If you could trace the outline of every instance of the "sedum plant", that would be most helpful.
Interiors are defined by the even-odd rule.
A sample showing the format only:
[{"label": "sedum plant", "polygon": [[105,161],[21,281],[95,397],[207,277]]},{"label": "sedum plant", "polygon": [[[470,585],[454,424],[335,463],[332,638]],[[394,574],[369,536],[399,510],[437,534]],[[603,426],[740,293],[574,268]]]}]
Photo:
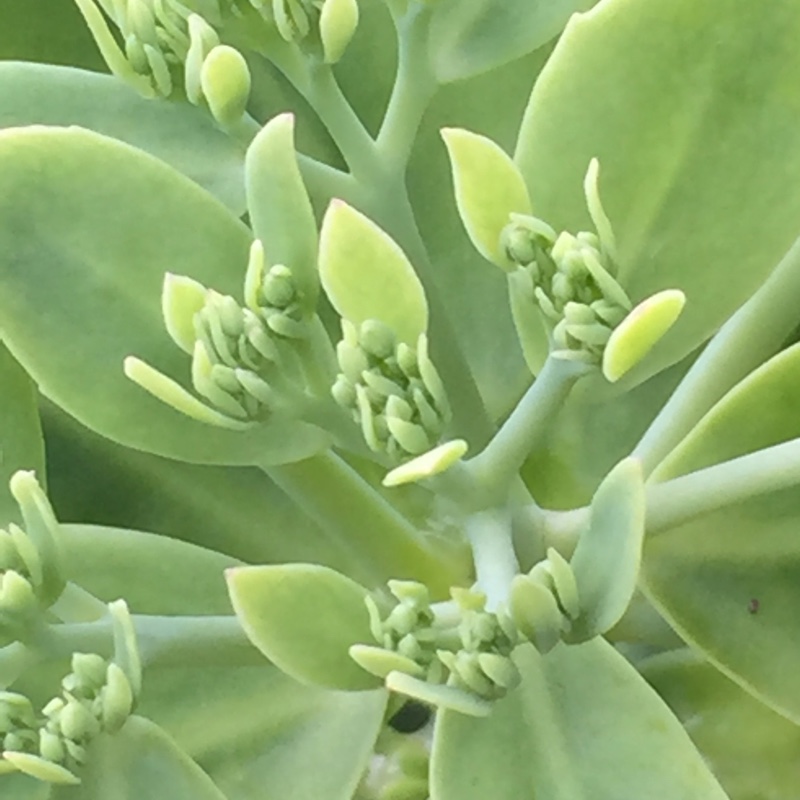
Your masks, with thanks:
[{"label": "sedum plant", "polygon": [[258,0],[6,0],[0,14],[0,794],[10,800],[222,799],[365,800],[792,800],[800,797],[800,494],[800,349],[800,194],[800,1],[720,0]]}]

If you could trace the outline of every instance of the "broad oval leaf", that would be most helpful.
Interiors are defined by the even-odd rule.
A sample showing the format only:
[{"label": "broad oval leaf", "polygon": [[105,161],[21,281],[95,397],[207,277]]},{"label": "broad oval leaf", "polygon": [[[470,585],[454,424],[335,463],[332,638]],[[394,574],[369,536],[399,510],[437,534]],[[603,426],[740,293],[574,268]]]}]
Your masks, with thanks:
[{"label": "broad oval leaf", "polygon": [[317,272],[318,236],[314,212],[299,170],[294,142],[294,116],[288,113],[279,115],[268,122],[252,142],[247,152],[245,177],[249,215],[255,236],[262,242],[266,259],[269,265],[282,264],[289,268],[302,294],[302,303],[305,309],[314,311],[319,291],[319,281]]},{"label": "broad oval leaf", "polygon": [[632,371],[624,383],[630,385],[681,359],[709,336],[756,289],[796,237],[800,197],[793,189],[800,179],[800,104],[789,102],[800,79],[800,53],[794,44],[800,34],[800,6],[792,0],[777,0],[765,6],[730,0],[648,2],[640,0],[607,0],[585,15],[573,18],[537,82],[521,128],[515,158],[528,183],[535,214],[559,229],[586,229],[589,221],[581,182],[588,163],[596,156],[603,168],[602,197],[618,241],[621,282],[634,302],[668,287],[684,290],[688,302],[681,318],[641,367]]},{"label": "broad oval leaf", "polygon": [[512,213],[529,214],[531,209],[526,186],[514,162],[498,145],[486,137],[462,129],[444,128],[442,135],[449,154],[457,206],[463,223],[476,249],[488,260],[507,271],[513,271],[516,267],[503,250],[501,236],[503,230],[510,222]]},{"label": "broad oval leaf", "polygon": [[785,717],[800,725],[800,641],[797,612],[800,602],[800,508],[796,487],[744,502],[646,538],[639,586],[682,638],[742,688]]},{"label": "broad oval leaf", "polygon": [[210,192],[238,216],[245,211],[244,182],[244,148],[215,127],[209,114],[186,103],[144,99],[122,81],[110,76],[68,67],[8,61],[0,63],[0,129],[37,124],[59,126],[77,125],[119,140],[145,151],[165,162]]},{"label": "broad oval leaf", "polygon": [[643,676],[657,691],[683,723],[687,731],[718,779],[732,798],[779,798],[783,800],[800,800],[800,762],[796,757],[800,744],[800,728],[783,718],[743,691],[713,666],[687,648],[654,656],[637,665]]},{"label": "broad oval leaf", "polygon": [[335,689],[354,690],[374,689],[381,685],[381,681],[360,668],[348,653],[350,645],[373,642],[365,600],[367,589],[329,568],[310,564],[290,564],[274,566],[240,567],[226,572],[229,590],[235,611],[249,638],[269,659],[290,676],[304,683]]},{"label": "broad oval leaf", "polygon": [[600,484],[591,502],[588,528],[582,532],[570,563],[577,584],[580,613],[570,633],[571,638],[578,641],[604,633],[617,623],[627,608],[636,588],[645,528],[645,497],[643,473],[640,462],[631,457],[620,462]]},{"label": "broad oval leaf", "polygon": [[190,361],[171,341],[160,318],[160,294],[165,271],[191,276],[224,292],[237,293],[247,264],[249,241],[247,229],[197,186],[147,154],[85,130],[35,127],[0,132],[0,248],[7,255],[0,267],[0,322],[8,348],[30,373],[44,394],[90,428],[123,444],[176,459],[205,463],[254,463],[257,458],[278,463],[306,457],[327,447],[328,437],[315,427],[287,420],[275,420],[242,434],[198,423],[153,398],[123,376],[122,362],[132,352],[174,376],[188,378]]},{"label": "broad oval leaf", "polygon": [[324,216],[320,238],[319,267],[322,284],[330,301],[340,315],[356,325],[370,319],[380,320],[394,331],[399,341],[415,346],[418,338],[426,330],[428,321],[428,306],[422,286],[405,254],[397,243],[374,222],[342,201],[333,200]]},{"label": "broad oval leaf", "polygon": [[9,522],[20,522],[21,518],[18,506],[9,489],[9,479],[18,469],[33,470],[41,482],[45,483],[44,448],[35,386],[25,371],[0,341],[0,528],[6,527]]},{"label": "broad oval leaf", "polygon": [[449,711],[440,712],[436,723],[431,770],[431,795],[436,800],[530,800],[541,797],[550,800],[639,800],[644,797],[680,798],[684,800],[727,800],[723,792],[670,709],[611,645],[599,638],[576,646],[559,646],[543,657],[530,645],[519,649],[514,657],[522,674],[522,684],[497,703],[489,718],[477,719]]},{"label": "broad oval leaf", "polygon": [[440,82],[445,83],[462,79],[490,70],[533,51],[555,37],[563,28],[572,13],[590,8],[597,0],[469,0],[436,0],[430,40],[435,71]]},{"label": "broad oval leaf", "polygon": [[82,783],[75,787],[53,787],[50,796],[51,800],[138,800],[145,797],[168,797],[172,800],[227,800],[209,776],[191,759],[165,731],[152,721],[139,716],[131,716],[118,733],[112,736],[101,735],[90,746],[86,765],[80,772]]}]

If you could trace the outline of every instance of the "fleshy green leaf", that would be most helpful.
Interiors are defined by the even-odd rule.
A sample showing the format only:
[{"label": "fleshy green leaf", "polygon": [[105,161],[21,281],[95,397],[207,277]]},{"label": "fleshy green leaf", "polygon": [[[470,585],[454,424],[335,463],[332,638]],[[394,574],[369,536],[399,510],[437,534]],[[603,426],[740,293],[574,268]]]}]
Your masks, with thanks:
[{"label": "fleshy green leaf", "polygon": [[327,445],[318,428],[279,419],[244,433],[224,430],[198,423],[156,400],[123,376],[123,360],[132,353],[177,377],[188,378],[190,361],[171,341],[160,319],[161,283],[167,270],[191,276],[222,291],[237,292],[246,266],[249,241],[247,230],[197,186],[148,155],[113,140],[80,129],[34,128],[0,132],[0,249],[9,255],[0,267],[0,317],[8,347],[35,379],[43,393],[86,425],[122,444],[188,461],[216,463],[252,463],[256,458],[278,462],[307,457]]},{"label": "fleshy green leaf", "polygon": [[198,765],[187,756],[166,732],[150,720],[137,716],[131,716],[121,731],[113,736],[101,735],[90,745],[86,768],[80,770],[82,782],[79,786],[67,788],[53,788],[50,797],[54,800],[138,800],[145,797],[168,797],[172,800],[227,800],[224,796]]},{"label": "fleshy green leaf", "polygon": [[431,795],[439,800],[516,800],[541,797],[550,800],[640,800],[644,797],[680,798],[684,800],[725,800],[726,796],[697,753],[677,719],[628,662],[601,638],[576,646],[560,645],[543,658],[532,646],[518,649],[515,659],[522,673],[522,684],[497,703],[489,718],[477,719],[450,711],[440,712],[436,723],[431,771]]},{"label": "fleshy green leaf", "polygon": [[516,267],[503,250],[501,236],[503,229],[509,224],[511,213],[527,214],[531,211],[527,188],[514,162],[498,145],[486,137],[462,129],[446,128],[441,131],[450,159],[457,206],[463,223],[476,249],[488,260],[507,271]]},{"label": "fleshy green leaf", "polygon": [[472,0],[466,2],[455,0],[436,2],[431,37],[434,64],[438,78],[443,83],[463,79],[492,69],[533,51],[557,35],[563,28],[572,12],[588,9],[597,0]]},{"label": "fleshy green leaf", "polygon": [[620,462],[601,483],[591,502],[588,528],[581,534],[570,563],[577,583],[580,615],[574,623],[570,638],[579,641],[605,632],[618,622],[626,610],[636,588],[645,528],[645,496],[643,475],[640,462],[631,457]]},{"label": "fleshy green leaf", "polygon": [[377,225],[355,209],[341,201],[333,200],[325,215],[320,236],[319,268],[321,281],[328,297],[340,316],[357,325],[368,319],[380,320],[394,331],[399,341],[415,346],[418,338],[427,329],[428,309],[422,286],[405,254],[395,241]]},{"label": "fleshy green leaf", "polygon": [[635,307],[613,331],[604,349],[602,366],[605,377],[611,382],[615,382],[641,361],[674,324],[683,309],[685,302],[685,295],[679,290],[665,290],[643,300]]},{"label": "fleshy green leaf", "polygon": [[21,518],[18,507],[9,490],[9,479],[18,469],[33,470],[43,483],[45,479],[44,460],[44,448],[38,411],[35,387],[25,371],[14,359],[0,341],[0,527],[5,527],[10,521],[19,522]]},{"label": "fleshy green leaf", "polygon": [[266,259],[269,265],[282,264],[290,268],[303,296],[302,303],[307,310],[315,309],[319,288],[317,269],[318,239],[316,222],[311,204],[299,170],[294,143],[294,117],[290,114],[281,114],[268,122],[252,142],[247,152],[245,176],[249,214],[255,235],[262,242]]},{"label": "fleshy green leaf", "polygon": [[335,689],[360,690],[376,688],[382,682],[360,668],[350,657],[348,651],[352,644],[373,642],[365,600],[367,590],[348,578],[328,568],[309,564],[291,564],[275,566],[244,567],[230,570],[226,573],[231,598],[238,617],[251,641],[284,672],[302,682]]},{"label": "fleshy green leaf", "polygon": [[234,213],[240,215],[245,209],[243,185],[244,157],[243,148],[216,128],[208,113],[184,103],[144,99],[124,83],[113,77],[67,67],[17,62],[0,62],[0,128],[25,126],[35,124],[59,126],[77,125],[119,140],[145,151],[165,162],[212,193]]},{"label": "fleshy green leaf", "polygon": [[798,800],[800,796],[800,763],[796,756],[800,743],[800,728],[778,715],[743,691],[710,664],[687,649],[655,656],[640,663],[638,667],[645,678],[661,695],[681,721],[720,781],[732,798],[780,798],[784,800]]},{"label": "fleshy green leaf", "polygon": [[797,636],[797,609],[800,605],[800,541],[797,534],[800,523],[800,510],[796,488],[773,493],[708,515],[694,521],[649,537],[645,543],[641,576],[641,588],[680,636],[744,689],[796,724],[800,723],[800,642]]},{"label": "fleshy green leaf", "polygon": [[[628,386],[681,359],[709,336],[758,286],[796,238],[800,197],[793,189],[800,179],[800,106],[786,102],[800,80],[800,52],[793,44],[800,32],[800,6],[790,0],[755,6],[733,0],[642,2],[638,0],[608,0],[570,22],[536,85],[522,125],[515,158],[528,184],[535,214],[559,229],[585,229],[590,224],[581,182],[590,160],[596,156],[603,168],[603,201],[617,237],[621,283],[635,303],[664,288],[679,288],[687,295],[687,306],[679,322],[625,382]],[[763,41],[774,43],[765,53]]]}]

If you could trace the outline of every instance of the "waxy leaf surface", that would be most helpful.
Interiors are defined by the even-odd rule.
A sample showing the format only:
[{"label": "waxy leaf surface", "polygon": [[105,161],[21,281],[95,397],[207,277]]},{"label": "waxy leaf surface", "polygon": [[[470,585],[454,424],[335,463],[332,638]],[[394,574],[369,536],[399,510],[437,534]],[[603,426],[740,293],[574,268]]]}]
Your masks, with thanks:
[{"label": "waxy leaf surface", "polygon": [[80,126],[119,140],[141,149],[162,160],[206,189],[238,216],[245,211],[243,180],[244,168],[244,148],[217,129],[208,113],[184,103],[145,99],[117,78],[74,68],[19,62],[0,62],[0,128],[33,125]]},{"label": "waxy leaf surface", "polygon": [[121,363],[133,353],[179,379],[188,379],[189,359],[170,341],[160,318],[160,297],[164,271],[187,274],[224,292],[239,294],[250,242],[247,230],[207,193],[162,163],[133,148],[78,128],[33,128],[0,132],[0,247],[7,256],[0,272],[0,322],[8,347],[50,399],[97,432],[129,446],[183,460],[210,463],[254,463],[255,458],[278,462],[307,457],[327,445],[319,429],[285,420],[271,422],[243,434],[200,424],[154,399],[124,376]]},{"label": "waxy leaf surface", "polygon": [[711,334],[758,286],[796,237],[800,198],[793,190],[800,178],[800,109],[796,89],[800,75],[800,52],[795,45],[800,31],[800,6],[791,0],[755,5],[737,0],[663,0],[607,0],[583,16],[573,18],[537,82],[522,125],[515,157],[528,183],[535,214],[559,229],[588,229],[589,222],[581,181],[591,158],[598,157],[602,170],[600,194],[618,240],[620,280],[634,303],[664,288],[684,290],[688,301],[681,319],[626,381],[630,385],[682,358]]},{"label": "waxy leaf surface", "polygon": [[236,613],[250,640],[272,661],[286,673],[302,682],[329,688],[349,690],[373,689],[381,685],[381,681],[360,668],[349,656],[349,647],[354,644],[373,642],[365,599],[368,590],[333,570],[313,564],[289,564],[270,566],[244,567],[230,570],[226,573],[231,599]]},{"label": "waxy leaf surface", "polygon": [[[793,720],[800,721],[800,651],[796,610],[800,602],[800,508],[796,489],[786,489],[748,500],[655,535],[645,542],[643,576],[647,593],[682,635],[738,683]],[[796,345],[771,359],[732,389],[709,412],[655,473],[654,480],[663,481],[800,436],[798,415],[800,364],[800,346]]]},{"label": "waxy leaf surface", "polygon": [[684,724],[690,736],[732,798],[780,798],[784,800],[798,800],[800,796],[800,764],[796,757],[800,742],[800,728],[778,715],[743,691],[710,664],[686,649],[655,656],[640,663],[638,667],[647,681],[657,690]]},{"label": "waxy leaf surface", "polygon": [[168,797],[172,800],[227,800],[206,773],[185,754],[173,739],[154,722],[139,716],[132,716],[115,736],[100,736],[90,746],[87,765],[81,772],[82,783],[74,787],[61,787],[51,790],[51,800],[139,800],[146,797]]},{"label": "waxy leaf surface", "polygon": [[543,658],[532,646],[519,649],[515,658],[522,674],[522,684],[497,704],[488,718],[473,718],[450,711],[441,712],[436,724],[431,771],[431,792],[434,800],[530,800],[541,797],[550,800],[639,800],[643,797],[680,798],[684,800],[725,800],[726,796],[702,761],[685,731],[666,705],[612,646],[600,638],[577,646],[558,646]]}]

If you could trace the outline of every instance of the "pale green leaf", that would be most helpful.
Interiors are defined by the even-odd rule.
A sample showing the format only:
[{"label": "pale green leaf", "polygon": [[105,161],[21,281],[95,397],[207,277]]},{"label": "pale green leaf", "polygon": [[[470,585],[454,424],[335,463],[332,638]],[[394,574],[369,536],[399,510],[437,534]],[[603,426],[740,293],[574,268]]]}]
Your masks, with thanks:
[{"label": "pale green leaf", "polygon": [[441,712],[436,723],[431,771],[431,795],[438,800],[528,800],[539,797],[551,800],[635,800],[652,797],[688,800],[725,800],[725,796],[676,718],[628,662],[601,638],[576,646],[559,646],[543,658],[531,645],[519,649],[515,658],[522,674],[522,684],[497,703],[489,718],[477,719],[450,711]]},{"label": "pale green leaf", "polygon": [[314,213],[299,170],[294,143],[294,116],[288,113],[279,115],[268,122],[252,142],[247,152],[245,174],[249,214],[255,237],[261,240],[268,265],[283,264],[290,269],[301,293],[303,308],[314,311],[319,290],[317,267],[318,235]]},{"label": "pale green leaf", "polygon": [[9,349],[29,371],[43,393],[82,422],[119,443],[182,460],[215,463],[252,463],[256,458],[278,462],[306,457],[327,446],[319,428],[277,419],[245,433],[224,430],[196,422],[153,398],[123,375],[122,364],[132,353],[178,379],[188,379],[190,360],[171,341],[160,318],[161,287],[165,271],[189,275],[218,289],[236,294],[243,278],[250,241],[247,230],[209,195],[159,161],[127,146],[81,129],[33,128],[0,132],[0,248],[9,255],[0,268],[0,317]]},{"label": "pale green leaf", "polygon": [[216,128],[209,113],[184,103],[144,99],[123,82],[113,77],[66,67],[17,62],[0,62],[0,128],[25,126],[35,124],[62,126],[77,125],[119,140],[150,153],[187,176],[214,195],[238,216],[245,210],[243,183],[244,148]]},{"label": "pale green leaf", "polygon": [[778,715],[743,691],[710,664],[686,649],[655,656],[637,665],[644,677],[659,693],[682,722],[721,783],[733,799],[773,798],[783,800],[800,800],[800,762],[796,757],[800,744],[800,728]]},{"label": "pale green leaf", "polygon": [[379,687],[382,682],[361,668],[349,657],[350,645],[373,642],[365,600],[367,590],[348,578],[328,568],[311,564],[290,564],[275,566],[242,567],[227,571],[226,576],[234,609],[249,638],[269,659],[290,676],[305,683],[334,689],[363,690]]},{"label": "pale green leaf", "polygon": [[177,744],[166,732],[153,722],[140,716],[131,716],[120,732],[113,736],[101,735],[90,746],[86,767],[79,771],[82,782],[79,786],[53,788],[50,800],[139,800],[146,797],[163,797],[172,800],[227,800],[207,774],[181,750]]},{"label": "pale green leaf", "polygon": [[796,237],[800,197],[793,189],[800,178],[800,104],[794,101],[800,74],[800,50],[794,45],[800,33],[800,5],[790,0],[755,5],[733,0],[643,2],[639,0],[609,0],[571,21],[537,82],[522,125],[515,158],[526,179],[536,214],[558,229],[587,229],[590,224],[581,180],[591,159],[597,156],[603,171],[602,199],[617,238],[621,282],[634,303],[665,288],[682,289],[688,300],[683,316],[640,368],[632,370],[625,382],[628,386],[681,359],[709,336],[756,289]]},{"label": "pale green leaf", "polygon": [[365,320],[378,319],[394,331],[399,341],[415,346],[418,338],[427,329],[428,309],[422,286],[405,254],[397,243],[376,224],[344,202],[334,200],[326,212],[320,236],[319,268],[321,281],[328,297],[340,316],[359,326]]},{"label": "pale green leaf", "polygon": [[582,532],[570,563],[577,583],[580,615],[574,624],[569,637],[578,641],[606,632],[622,617],[630,602],[637,584],[645,525],[645,494],[641,463],[631,457],[620,462],[601,483],[591,501],[588,528]]},{"label": "pale green leaf", "polygon": [[488,260],[507,271],[511,271],[516,267],[504,250],[501,239],[502,230],[511,222],[511,213],[527,214],[531,211],[527,188],[514,162],[498,145],[486,137],[463,129],[444,128],[442,134],[450,159],[457,207],[463,223],[476,249]]}]

